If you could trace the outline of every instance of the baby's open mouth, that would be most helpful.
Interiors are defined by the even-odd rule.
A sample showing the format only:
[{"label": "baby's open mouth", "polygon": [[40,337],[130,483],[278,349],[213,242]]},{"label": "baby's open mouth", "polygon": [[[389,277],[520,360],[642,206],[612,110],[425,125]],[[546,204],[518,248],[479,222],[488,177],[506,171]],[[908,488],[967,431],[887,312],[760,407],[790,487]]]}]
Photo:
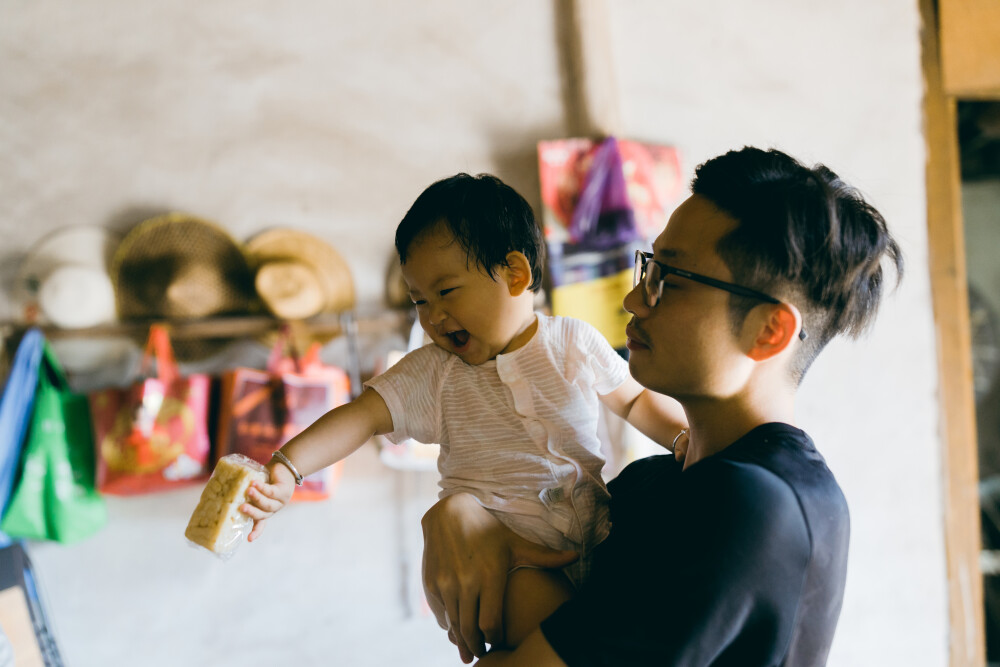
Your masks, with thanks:
[{"label": "baby's open mouth", "polygon": [[464,330],[458,330],[445,334],[456,348],[462,348],[469,342],[470,334]]}]

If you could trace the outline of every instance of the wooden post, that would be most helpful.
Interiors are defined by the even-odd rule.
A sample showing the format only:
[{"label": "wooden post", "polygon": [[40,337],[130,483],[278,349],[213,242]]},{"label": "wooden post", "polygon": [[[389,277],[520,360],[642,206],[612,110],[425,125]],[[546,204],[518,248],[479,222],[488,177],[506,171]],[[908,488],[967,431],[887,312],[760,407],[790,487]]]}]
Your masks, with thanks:
[{"label": "wooden post", "polygon": [[622,130],[621,114],[611,44],[609,9],[606,0],[557,0],[557,35],[563,73],[563,93],[567,131],[570,136],[600,137],[620,134]]},{"label": "wooden post", "polygon": [[937,18],[933,0],[920,0],[922,19],[922,63],[926,87],[924,106],[927,149],[926,181],[929,257],[934,315],[937,333],[943,451],[945,536],[947,564],[949,620],[949,664],[953,667],[982,667],[985,663],[985,638],[982,576],[979,561],[981,544],[976,431],[964,237],[961,209],[961,188],[956,119],[956,100],[943,89]]}]

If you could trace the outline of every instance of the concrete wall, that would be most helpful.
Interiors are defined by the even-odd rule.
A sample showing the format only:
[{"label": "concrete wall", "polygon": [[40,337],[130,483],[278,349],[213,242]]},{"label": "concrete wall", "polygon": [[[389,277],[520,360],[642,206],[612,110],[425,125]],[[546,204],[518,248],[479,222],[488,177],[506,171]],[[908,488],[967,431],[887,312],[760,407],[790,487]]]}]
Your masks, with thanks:
[{"label": "concrete wall", "polygon": [[[47,231],[69,223],[101,223],[124,229],[150,212],[178,208],[221,222],[240,239],[267,225],[291,225],[320,234],[346,253],[363,303],[378,302],[395,224],[417,193],[434,179],[460,170],[497,172],[538,205],[534,142],[566,135],[553,3],[534,0],[471,3],[452,0],[405,2],[172,2],[4,0],[0,5],[0,256],[9,277],[20,254]],[[927,261],[917,2],[913,1],[713,0],[623,0],[610,3],[612,44],[626,137],[679,145],[688,174],[703,159],[744,144],[775,146],[809,162],[822,161],[860,188],[884,214],[903,245],[910,270],[902,289],[889,299],[873,333],[858,343],[836,342],[818,360],[802,387],[799,421],[815,438],[841,482],[852,508],[853,531],[847,595],[830,665],[942,665],[947,661],[947,627],[935,349]],[[170,605],[178,589],[207,577],[194,560],[167,557],[186,508],[176,495],[112,506],[117,526],[79,547],[38,549],[42,576],[61,588],[49,592],[66,650],[76,665],[101,664],[112,654],[95,648],[113,632],[119,644],[163,651],[162,664],[196,663],[199,653],[183,632],[200,623],[222,623],[237,644],[262,647],[261,628],[250,628],[210,606],[186,605],[182,622],[159,612],[151,633],[133,619]],[[292,656],[361,655],[372,634],[318,630],[313,620],[297,635],[291,597],[277,633]],[[361,542],[382,528],[373,505],[334,506],[329,512],[372,513],[372,521],[354,521],[322,547]],[[107,579],[101,617],[88,616],[84,591],[63,584],[86,569]],[[356,581],[362,576],[322,568],[312,555],[284,564],[284,570],[312,569],[316,578]],[[334,594],[322,600],[330,615],[367,598],[355,584],[350,600]],[[251,587],[280,597],[282,585],[269,567]],[[150,514],[139,545],[124,527],[143,521],[135,506]],[[351,484],[379,483],[379,470],[362,466]],[[132,589],[111,582],[113,571],[127,574]],[[236,605],[246,608],[249,594],[236,591]],[[385,627],[400,618],[387,609]],[[229,664],[217,650],[212,664]]]}]

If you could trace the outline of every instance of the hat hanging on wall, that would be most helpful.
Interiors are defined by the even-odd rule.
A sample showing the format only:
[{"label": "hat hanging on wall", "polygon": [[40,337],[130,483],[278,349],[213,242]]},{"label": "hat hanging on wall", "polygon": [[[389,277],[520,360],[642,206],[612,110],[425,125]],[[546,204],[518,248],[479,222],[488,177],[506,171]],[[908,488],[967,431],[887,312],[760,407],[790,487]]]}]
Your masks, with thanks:
[{"label": "hat hanging on wall", "polygon": [[352,309],[355,304],[355,292],[350,270],[345,260],[330,244],[315,236],[298,230],[286,228],[273,228],[257,234],[247,242],[244,249],[254,271],[257,294],[266,307],[278,318],[290,320],[304,319],[323,313],[337,313]]},{"label": "hat hanging on wall", "polygon": [[124,320],[151,318],[191,319],[224,314],[245,314],[254,308],[252,275],[248,264],[238,245],[225,230],[213,223],[180,213],[169,213],[142,222],[127,234],[114,256],[110,273],[116,290],[118,315]]},{"label": "hat hanging on wall", "polygon": [[[116,320],[114,289],[108,271],[112,257],[121,239],[117,232],[95,225],[70,225],[56,230],[45,236],[29,249],[18,270],[11,296],[18,320],[25,324],[51,325],[67,329],[80,329],[111,323]],[[99,369],[111,375],[130,361],[135,347],[127,338],[108,334],[91,337],[54,337],[50,342],[65,371],[92,374]]]},{"label": "hat hanging on wall", "polygon": [[51,324],[61,328],[86,328],[116,321],[114,289],[108,271],[111,257],[120,240],[120,236],[103,227],[91,225],[72,225],[58,229],[44,237],[29,249],[18,271],[12,296],[18,311],[17,318],[25,323]]},{"label": "hat hanging on wall", "polygon": [[386,291],[385,295],[388,305],[393,308],[404,309],[408,309],[413,308],[413,303],[409,295],[409,288],[404,279],[402,274],[401,267],[398,257],[394,255],[389,265],[386,278]]}]

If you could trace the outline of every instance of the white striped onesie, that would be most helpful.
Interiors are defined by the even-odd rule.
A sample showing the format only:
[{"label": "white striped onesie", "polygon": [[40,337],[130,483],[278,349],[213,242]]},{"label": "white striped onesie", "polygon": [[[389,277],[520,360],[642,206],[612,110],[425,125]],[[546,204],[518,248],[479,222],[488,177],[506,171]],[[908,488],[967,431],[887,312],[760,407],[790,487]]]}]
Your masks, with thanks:
[{"label": "white striped onesie", "polygon": [[412,352],[382,374],[365,383],[383,398],[392,416],[394,431],[386,437],[397,443],[409,438],[442,445],[438,462],[442,498],[462,491],[471,494],[509,528],[525,539],[556,549],[570,549],[582,552],[580,564],[566,570],[576,584],[581,583],[588,569],[588,552],[608,535],[608,493],[600,473],[605,462],[598,437],[598,396],[616,390],[629,376],[628,365],[592,326],[576,319],[538,315],[538,329],[525,346],[475,367],[432,343]]}]

